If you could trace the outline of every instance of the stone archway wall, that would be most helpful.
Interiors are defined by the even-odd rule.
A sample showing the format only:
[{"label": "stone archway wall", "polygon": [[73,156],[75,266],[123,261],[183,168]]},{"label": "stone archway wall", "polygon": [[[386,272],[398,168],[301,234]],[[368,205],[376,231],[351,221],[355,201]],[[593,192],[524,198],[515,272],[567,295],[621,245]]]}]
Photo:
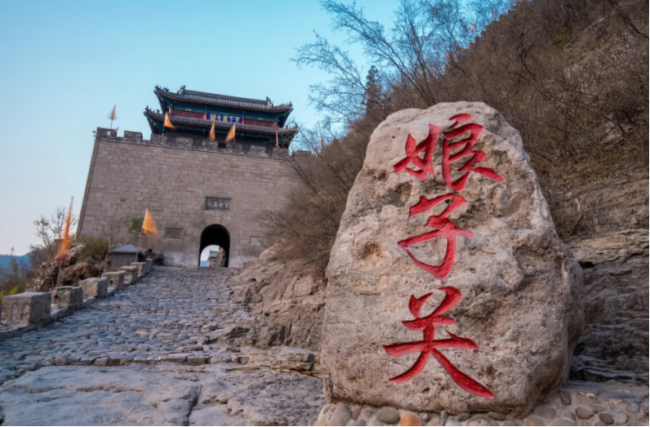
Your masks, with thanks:
[{"label": "stone archway wall", "polygon": [[201,234],[199,253],[199,264],[200,262],[200,255],[207,246],[216,245],[225,250],[225,267],[228,267],[229,263],[230,243],[230,234],[224,226],[218,224],[214,224],[205,228]]}]

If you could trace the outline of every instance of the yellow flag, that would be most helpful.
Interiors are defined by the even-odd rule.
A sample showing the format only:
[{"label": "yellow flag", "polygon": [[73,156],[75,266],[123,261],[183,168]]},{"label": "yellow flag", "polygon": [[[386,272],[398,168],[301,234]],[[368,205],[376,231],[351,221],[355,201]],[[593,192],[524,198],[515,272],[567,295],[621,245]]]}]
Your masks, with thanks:
[{"label": "yellow flag", "polygon": [[168,113],[165,113],[164,127],[172,129],[176,129],[175,128],[172,123],[170,119],[169,118]]},{"label": "yellow flag", "polygon": [[236,129],[236,125],[234,123],[232,127],[226,137],[225,142],[230,142],[234,140],[235,136]]},{"label": "yellow flag", "polygon": [[58,260],[63,260],[66,256],[66,252],[70,245],[71,237],[70,239],[71,218],[71,214],[73,203],[73,199],[71,199],[70,207],[66,216],[63,229],[61,235],[60,247],[55,259]]},{"label": "yellow flag", "polygon": [[209,134],[209,138],[207,138],[211,141],[215,141],[216,137],[215,132],[215,122],[213,121],[211,129]]},{"label": "yellow flag", "polygon": [[146,234],[149,237],[153,235],[154,237],[158,238],[158,232],[157,225],[151,213],[147,207],[142,227],[142,232]]},{"label": "yellow flag", "polygon": [[116,106],[114,106],[110,114],[109,113],[109,118],[111,121],[110,127],[112,130],[112,126],[113,122],[116,118]]}]

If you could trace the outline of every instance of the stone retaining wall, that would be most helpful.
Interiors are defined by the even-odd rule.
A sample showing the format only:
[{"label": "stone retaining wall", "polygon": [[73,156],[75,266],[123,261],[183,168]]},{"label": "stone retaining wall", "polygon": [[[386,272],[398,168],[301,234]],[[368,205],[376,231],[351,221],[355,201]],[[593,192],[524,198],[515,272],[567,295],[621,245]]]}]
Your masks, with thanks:
[{"label": "stone retaining wall", "polygon": [[[143,263],[133,263],[132,270],[135,270],[134,280],[124,283],[124,272],[116,273],[107,273],[112,279],[109,284],[107,277],[85,279],[79,286],[63,286],[55,288],[49,292],[41,293],[27,292],[5,297],[0,308],[0,341],[17,336],[66,317],[75,311],[94,304],[97,299],[109,297],[121,290],[127,285],[134,285],[138,279],[147,275],[152,269],[152,260],[148,259]],[[139,267],[142,274],[137,273]]]}]

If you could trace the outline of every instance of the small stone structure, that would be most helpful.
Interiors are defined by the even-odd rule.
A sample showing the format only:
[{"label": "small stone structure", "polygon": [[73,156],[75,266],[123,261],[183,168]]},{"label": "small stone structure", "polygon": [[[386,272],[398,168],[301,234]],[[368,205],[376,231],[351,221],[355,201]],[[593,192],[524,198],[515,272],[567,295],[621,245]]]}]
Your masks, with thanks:
[{"label": "small stone structure", "polygon": [[108,287],[114,287],[118,290],[124,289],[125,285],[125,271],[119,271],[117,272],[109,272],[103,273],[102,277],[106,278],[108,281]]},{"label": "small stone structure", "polygon": [[153,261],[151,258],[147,258],[145,262],[146,262],[145,270],[145,274],[148,274],[152,269],[153,265]]},{"label": "small stone structure", "polygon": [[110,251],[108,256],[110,263],[111,267],[111,271],[119,271],[120,267],[125,266],[130,266],[134,262],[141,262],[145,260],[145,254],[140,251],[133,245],[130,244],[117,247]]},{"label": "small stone structure", "polygon": [[83,280],[79,283],[83,291],[85,298],[106,298],[108,294],[108,280],[105,278],[91,278]]},{"label": "small stone structure", "polygon": [[125,273],[125,285],[130,286],[128,285],[132,285],[138,280],[139,276],[138,272],[138,268],[134,266],[124,266],[119,269]]},{"label": "small stone structure", "polygon": [[83,307],[84,292],[81,286],[62,286],[52,289],[52,302],[58,304],[60,308],[65,309],[77,310]]},{"label": "small stone structure", "polygon": [[25,324],[39,325],[50,321],[51,306],[52,298],[51,293],[40,293],[28,292],[4,297],[3,301],[2,320],[6,321],[9,325],[15,326]]}]

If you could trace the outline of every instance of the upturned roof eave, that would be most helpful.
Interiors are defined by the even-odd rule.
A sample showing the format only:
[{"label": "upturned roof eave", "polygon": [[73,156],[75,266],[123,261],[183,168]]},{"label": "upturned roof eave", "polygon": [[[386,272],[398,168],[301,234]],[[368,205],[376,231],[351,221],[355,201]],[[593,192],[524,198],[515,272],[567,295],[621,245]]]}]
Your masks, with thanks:
[{"label": "upturned roof eave", "polygon": [[[288,116],[294,109],[291,105],[266,106],[260,105],[259,106],[251,105],[255,102],[248,102],[233,100],[220,100],[215,98],[214,100],[200,99],[192,98],[182,94],[173,93],[158,89],[154,89],[154,92],[158,98],[161,105],[161,109],[165,110],[164,102],[162,98],[165,98],[170,100],[197,104],[218,106],[222,107],[240,109],[250,111],[273,113],[281,113]],[[210,97],[206,95],[200,95],[208,98]]]}]

